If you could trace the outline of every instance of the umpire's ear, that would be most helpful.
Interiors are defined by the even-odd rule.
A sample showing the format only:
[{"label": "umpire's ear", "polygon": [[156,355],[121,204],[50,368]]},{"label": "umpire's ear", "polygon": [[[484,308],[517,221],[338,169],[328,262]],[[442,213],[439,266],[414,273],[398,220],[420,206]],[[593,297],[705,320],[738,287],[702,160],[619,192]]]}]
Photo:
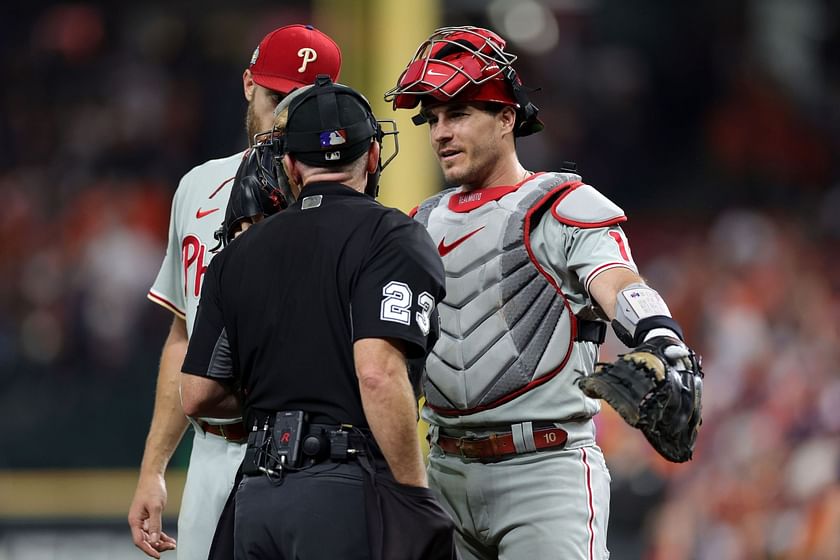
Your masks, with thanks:
[{"label": "umpire's ear", "polygon": [[372,141],[367,156],[368,158],[366,170],[369,174],[376,172],[379,167],[380,163],[381,147],[380,143],[376,141]]},{"label": "umpire's ear", "polygon": [[287,176],[294,198],[298,198],[302,189],[302,177],[297,165],[297,160],[289,154],[284,154],[282,161],[283,168]]}]

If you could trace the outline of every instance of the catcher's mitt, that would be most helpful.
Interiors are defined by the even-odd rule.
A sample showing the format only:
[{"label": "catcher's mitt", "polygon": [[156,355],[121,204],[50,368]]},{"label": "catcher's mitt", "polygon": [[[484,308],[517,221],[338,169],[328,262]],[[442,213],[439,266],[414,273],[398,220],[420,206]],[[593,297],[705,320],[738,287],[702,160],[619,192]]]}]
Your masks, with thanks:
[{"label": "catcher's mitt", "polygon": [[699,360],[695,353],[677,339],[665,336],[652,338],[628,353],[621,355],[614,363],[598,363],[593,374],[580,378],[577,383],[588,397],[605,399],[624,419],[628,424],[641,430],[650,443],[663,457],[673,462],[683,462],[691,459],[697,434],[701,421],[702,372]]}]

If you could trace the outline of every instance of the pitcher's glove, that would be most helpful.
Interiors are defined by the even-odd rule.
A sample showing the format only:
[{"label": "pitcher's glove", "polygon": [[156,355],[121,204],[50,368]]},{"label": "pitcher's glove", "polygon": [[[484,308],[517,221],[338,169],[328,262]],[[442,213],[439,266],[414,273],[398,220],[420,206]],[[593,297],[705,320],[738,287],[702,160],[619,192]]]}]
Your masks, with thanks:
[{"label": "pitcher's glove", "polygon": [[691,459],[701,419],[702,373],[699,357],[678,339],[659,335],[646,341],[632,351],[622,355],[613,363],[598,363],[593,374],[580,378],[577,384],[587,396],[606,400],[624,419],[630,426],[640,429],[651,444],[663,457],[672,462],[684,462]]}]

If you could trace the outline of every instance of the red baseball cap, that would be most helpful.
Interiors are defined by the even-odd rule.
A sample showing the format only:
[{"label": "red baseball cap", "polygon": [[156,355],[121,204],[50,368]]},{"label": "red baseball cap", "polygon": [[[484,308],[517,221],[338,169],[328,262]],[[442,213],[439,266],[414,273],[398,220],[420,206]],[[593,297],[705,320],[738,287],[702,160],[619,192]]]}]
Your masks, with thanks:
[{"label": "red baseball cap", "polygon": [[341,51],[335,42],[325,34],[312,26],[295,24],[279,28],[266,35],[252,55],[249,67],[256,83],[271,90],[286,93],[296,88],[313,84],[317,74],[328,74],[334,82],[338,80],[341,62]]}]

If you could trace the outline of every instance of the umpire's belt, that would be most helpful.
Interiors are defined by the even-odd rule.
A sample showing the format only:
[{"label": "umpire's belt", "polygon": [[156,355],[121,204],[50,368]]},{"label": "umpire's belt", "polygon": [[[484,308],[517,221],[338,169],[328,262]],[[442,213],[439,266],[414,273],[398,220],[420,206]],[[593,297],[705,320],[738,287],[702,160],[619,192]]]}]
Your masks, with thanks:
[{"label": "umpire's belt", "polygon": [[229,442],[238,443],[245,443],[248,438],[248,433],[243,422],[239,422],[228,424],[211,424],[203,420],[198,420],[198,425],[204,432],[222,437]]},{"label": "umpire's belt", "polygon": [[[523,430],[522,426],[529,423],[522,423],[511,427],[511,431],[494,433],[481,437],[455,437],[446,435],[442,430],[438,433],[436,444],[446,453],[470,459],[498,460],[522,453],[526,453],[543,449],[563,447],[567,440],[567,431],[550,424],[543,427],[534,426],[532,430]],[[527,431],[533,435],[532,440]],[[517,438],[521,439],[518,446]]]}]

